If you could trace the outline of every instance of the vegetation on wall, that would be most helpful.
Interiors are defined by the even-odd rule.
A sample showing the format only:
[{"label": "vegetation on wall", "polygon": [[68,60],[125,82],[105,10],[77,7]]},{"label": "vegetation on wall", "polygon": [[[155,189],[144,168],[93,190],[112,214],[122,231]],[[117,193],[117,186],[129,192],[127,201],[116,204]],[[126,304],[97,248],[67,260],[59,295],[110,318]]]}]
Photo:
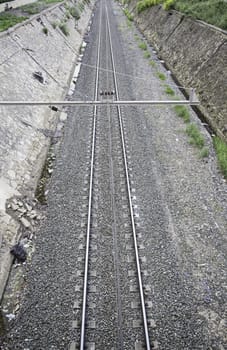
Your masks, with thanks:
[{"label": "vegetation on wall", "polygon": [[174,9],[193,17],[193,18],[202,20],[206,22],[221,28],[227,30],[227,2],[223,0],[186,0],[188,1],[182,0],[140,0],[137,4],[137,9],[138,13],[142,12],[142,11],[155,5],[161,4],[165,10]]},{"label": "vegetation on wall", "polygon": [[[22,6],[16,9],[11,9],[7,11],[0,13],[0,32],[4,31],[18,23],[20,23],[27,19],[31,16],[36,14],[52,6],[56,3],[62,2],[62,0],[41,0]],[[64,23],[72,16],[76,21],[80,19],[80,12],[84,8],[85,4],[90,2],[90,0],[84,0],[78,4],[78,8],[77,6],[71,6],[64,4],[66,9]],[[60,28],[65,35],[69,35],[68,30],[65,25]],[[57,22],[52,22],[52,28],[56,28],[58,24]],[[48,31],[47,28],[43,28],[43,33],[48,35]],[[80,6],[80,10],[79,9]]]}]

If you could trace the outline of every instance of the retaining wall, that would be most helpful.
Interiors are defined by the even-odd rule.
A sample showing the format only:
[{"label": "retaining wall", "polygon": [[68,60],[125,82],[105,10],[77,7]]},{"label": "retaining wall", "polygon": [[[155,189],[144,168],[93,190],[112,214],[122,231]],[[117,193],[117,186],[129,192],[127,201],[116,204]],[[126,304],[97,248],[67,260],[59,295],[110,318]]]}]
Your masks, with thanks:
[{"label": "retaining wall", "polygon": [[136,5],[137,1],[132,0],[129,5],[129,9],[133,12],[136,24],[148,40],[154,47],[181,84],[188,87],[194,87],[201,103],[200,108],[206,118],[218,134],[227,140],[227,33],[203,22],[195,20],[176,11],[164,11],[161,5],[154,6],[138,14],[136,10]]},{"label": "retaining wall", "polygon": [[[0,35],[0,66],[1,100],[60,100],[65,98],[83,39],[92,11],[92,1],[90,5],[86,5],[76,26],[74,18],[67,19],[68,36],[64,35],[58,26],[54,28],[56,23],[61,23],[66,17],[66,10],[63,3],[56,5],[27,21],[5,32]],[[29,107],[0,107],[0,300],[2,295],[12,259],[9,253],[9,247],[15,242],[20,224],[6,213],[6,202],[10,197],[23,195],[32,196],[35,190],[50,142],[50,135],[54,132],[59,115],[48,107]],[[44,84],[34,77],[34,72],[41,72],[44,78]],[[42,30],[47,27],[47,34]],[[73,2],[68,2],[71,7]]]}]

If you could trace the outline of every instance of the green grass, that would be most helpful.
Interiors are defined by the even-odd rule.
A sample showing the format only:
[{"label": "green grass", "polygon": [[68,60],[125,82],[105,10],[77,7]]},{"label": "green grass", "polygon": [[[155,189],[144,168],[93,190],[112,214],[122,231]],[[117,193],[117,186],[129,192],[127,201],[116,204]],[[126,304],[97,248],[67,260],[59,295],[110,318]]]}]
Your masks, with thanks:
[{"label": "green grass", "polygon": [[128,9],[124,9],[124,13],[128,19],[129,21],[133,21],[133,16],[129,11]]},{"label": "green grass", "polygon": [[140,41],[138,45],[139,48],[145,51],[146,49],[147,51],[147,46],[145,42],[141,41]]},{"label": "green grass", "polygon": [[175,94],[174,90],[169,86],[167,84],[165,87],[165,93],[171,96],[174,96]]},{"label": "green grass", "polygon": [[46,3],[44,4],[49,4],[61,2],[64,0],[40,0],[39,2]]},{"label": "green grass", "polygon": [[159,72],[158,71],[157,75],[160,80],[165,81],[166,79],[166,77],[163,73]]},{"label": "green grass", "polygon": [[184,120],[185,123],[189,123],[190,121],[190,115],[188,110],[185,106],[181,105],[178,105],[174,106],[174,109],[177,115]]},{"label": "green grass", "polygon": [[192,123],[188,125],[186,129],[186,133],[190,138],[190,144],[195,145],[197,148],[202,149],[204,147],[205,141],[203,136],[200,132],[196,124],[192,124]]},{"label": "green grass", "polygon": [[0,16],[0,32],[4,31],[13,26],[26,20],[29,17],[21,16],[20,17],[9,13],[1,13]]},{"label": "green grass", "polygon": [[227,143],[218,137],[216,135],[213,139],[214,148],[215,148],[218,160],[219,165],[222,172],[225,178],[227,179]]},{"label": "green grass", "polygon": [[151,7],[160,3],[160,0],[142,0],[138,2],[137,5],[137,12],[139,13],[145,10],[146,9]]},{"label": "green grass", "polygon": [[163,6],[164,10],[168,10],[167,11],[173,8],[175,4],[175,0],[166,0],[163,2]]},{"label": "green grass", "polygon": [[150,59],[151,55],[149,51],[145,51],[144,54],[144,58],[148,59],[149,57]]},{"label": "green grass", "polygon": [[22,10],[22,11],[27,13],[28,14],[32,15],[38,13],[44,9],[45,7],[40,3],[42,2],[35,2],[35,3],[24,5],[19,8]]},{"label": "green grass", "polygon": [[62,32],[65,36],[68,36],[69,34],[69,32],[66,24],[65,23],[61,23],[60,25],[59,23],[59,27]]}]

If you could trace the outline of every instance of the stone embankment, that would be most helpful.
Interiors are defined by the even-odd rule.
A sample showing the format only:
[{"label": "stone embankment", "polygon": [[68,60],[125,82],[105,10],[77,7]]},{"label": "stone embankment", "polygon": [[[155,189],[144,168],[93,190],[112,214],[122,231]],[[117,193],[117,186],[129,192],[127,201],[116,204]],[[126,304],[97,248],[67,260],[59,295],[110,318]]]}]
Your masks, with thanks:
[{"label": "stone embankment", "polygon": [[[85,32],[87,28],[92,12],[92,2],[86,3],[78,21],[70,15],[64,3],[58,4],[5,32],[0,34],[0,62],[1,100],[34,100],[38,101],[61,100],[65,98],[73,73]],[[0,299],[3,292],[12,260],[9,253],[10,248],[18,238],[18,233],[22,228],[29,230],[30,222],[36,218],[36,214],[33,210],[34,194],[50,143],[50,136],[54,134],[59,118],[59,113],[46,106],[42,107],[29,106],[23,107],[7,106],[9,107],[0,107]],[[14,205],[16,212],[21,211],[20,216],[10,215]],[[30,199],[27,202],[28,210],[24,207],[25,196]],[[68,6],[75,6],[74,2],[67,1]],[[63,33],[64,29],[68,30],[68,36]],[[63,24],[63,31],[59,28]],[[20,209],[20,197],[22,204]],[[11,204],[8,203],[11,197]]]},{"label": "stone embankment", "polygon": [[154,6],[138,14],[136,10],[136,0],[132,0],[129,4],[129,9],[134,15],[135,22],[147,39],[155,48],[160,56],[182,85],[188,87],[194,87],[201,103],[200,108],[205,117],[209,123],[218,134],[227,140],[227,37],[227,33],[203,22],[195,20],[176,11],[164,11],[161,5]]}]

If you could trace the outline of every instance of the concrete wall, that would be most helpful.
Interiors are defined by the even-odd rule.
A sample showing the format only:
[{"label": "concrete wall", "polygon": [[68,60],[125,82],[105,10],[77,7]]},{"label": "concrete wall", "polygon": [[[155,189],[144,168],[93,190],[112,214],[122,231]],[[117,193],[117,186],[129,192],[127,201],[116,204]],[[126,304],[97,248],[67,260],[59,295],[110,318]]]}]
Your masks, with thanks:
[{"label": "concrete wall", "polygon": [[159,54],[183,86],[190,87],[194,87],[201,103],[200,108],[209,122],[217,132],[227,140],[227,33],[216,28],[199,21],[194,20],[175,11],[164,11],[161,5],[152,7],[137,15],[136,8],[136,0],[130,2],[129,9],[134,13],[135,21],[148,40],[157,50]]},{"label": "concrete wall", "polygon": [[[66,23],[69,30],[69,36],[65,36],[57,26],[54,30],[52,23],[56,22],[60,23],[66,17],[64,4],[57,5],[21,25],[21,24],[0,35],[0,66],[1,100],[59,100],[64,99],[74,70],[79,51],[92,11],[92,3],[83,10],[80,19],[75,27],[75,19],[71,17]],[[9,247],[14,243],[20,224],[6,213],[6,202],[9,197],[22,195],[32,196],[34,192],[51,139],[47,135],[54,132],[59,115],[48,107],[0,107],[0,299],[10,266]],[[38,71],[42,73],[45,78],[44,85],[34,78],[33,73]],[[48,30],[48,36],[42,31],[45,26]],[[68,2],[71,7],[74,2]]]}]

